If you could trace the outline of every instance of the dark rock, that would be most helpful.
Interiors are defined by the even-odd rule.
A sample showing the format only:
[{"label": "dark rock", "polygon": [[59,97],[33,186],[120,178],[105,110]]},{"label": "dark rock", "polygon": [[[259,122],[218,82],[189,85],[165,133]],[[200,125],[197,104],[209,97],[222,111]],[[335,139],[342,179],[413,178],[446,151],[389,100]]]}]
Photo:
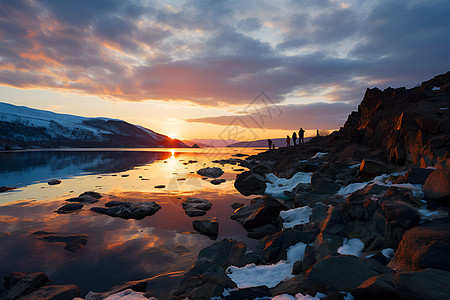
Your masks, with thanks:
[{"label": "dark rock", "polygon": [[199,148],[201,147],[197,144],[193,144],[191,148]]},{"label": "dark rock", "polygon": [[372,160],[369,160],[363,159],[360,165],[359,172],[360,176],[371,179],[375,177],[383,174],[387,174],[391,173],[391,170],[380,163]]},{"label": "dark rock", "polygon": [[305,229],[318,229],[327,216],[329,208],[329,206],[320,202],[316,204],[315,204],[313,208],[312,209],[312,213],[310,217],[309,218],[309,223],[305,224]]},{"label": "dark rock", "polygon": [[28,300],[37,300],[35,299],[44,300],[70,300],[76,297],[80,297],[80,290],[76,285],[72,284],[65,285],[52,285],[44,286],[33,292],[19,299]]},{"label": "dark rock", "polygon": [[240,289],[236,291],[232,291],[231,290],[230,295],[223,297],[227,300],[233,300],[252,299],[264,297],[270,297],[272,296],[271,291],[267,286],[263,285],[263,286],[252,287]]},{"label": "dark rock", "polygon": [[235,157],[245,157],[250,155],[247,154],[238,153],[231,156]]},{"label": "dark rock", "polygon": [[82,248],[86,245],[88,241],[89,235],[85,234],[77,235],[53,235],[53,234],[40,231],[32,233],[32,237],[34,238],[47,241],[50,242],[54,242],[65,243],[66,245],[64,249],[72,252],[78,250]]},{"label": "dark rock", "polygon": [[432,169],[420,168],[413,168],[408,170],[406,174],[404,175],[404,179],[406,183],[424,185],[428,177],[433,171]]},{"label": "dark rock", "polygon": [[342,185],[337,183],[336,182],[336,181],[331,178],[324,176],[322,176],[317,173],[313,173],[312,177],[311,178],[311,184],[312,190],[316,192],[316,193],[325,194],[334,194],[339,191]]},{"label": "dark rock", "polygon": [[103,197],[103,195],[97,192],[92,191],[88,191],[81,194],[77,197],[71,198],[64,201],[72,202],[91,203],[95,203],[99,201],[99,199]]},{"label": "dark rock", "polygon": [[104,196],[102,194],[94,191],[86,191],[79,195],[79,197],[80,197],[88,196],[96,199],[100,199]]},{"label": "dark rock", "polygon": [[296,294],[301,292],[300,288],[302,280],[303,280],[303,276],[299,275],[291,279],[280,282],[278,285],[270,289],[273,296],[274,295],[280,295],[285,294],[296,295]]},{"label": "dark rock", "polygon": [[265,178],[258,174],[254,173],[250,171],[246,171],[236,175],[236,179],[234,183],[234,187],[244,196],[264,194],[265,188],[266,190]]},{"label": "dark rock", "polygon": [[194,198],[187,198],[182,204],[183,209],[184,209],[186,214],[191,217],[197,216],[201,216],[205,214],[207,210],[211,209],[212,205],[213,204],[209,201],[204,199]]},{"label": "dark rock", "polygon": [[226,182],[226,179],[214,179],[210,181],[211,184],[218,185],[224,182]]},{"label": "dark rock", "polygon": [[72,203],[64,205],[56,210],[55,211],[56,213],[63,214],[68,214],[77,211],[81,210],[83,208],[83,204],[75,203]]},{"label": "dark rock", "polygon": [[243,226],[248,231],[249,235],[255,238],[259,238],[269,234],[272,234],[282,229],[282,220],[279,216],[279,212],[282,210],[287,210],[287,207],[271,196],[266,196],[255,201],[254,203],[243,206],[236,210],[230,217],[231,219],[235,220]]},{"label": "dark rock", "polygon": [[260,175],[264,175],[270,172],[270,168],[266,164],[262,164],[262,163],[257,165],[253,167],[252,166],[252,171],[257,174]]},{"label": "dark rock", "polygon": [[13,187],[1,186],[0,189],[0,193],[5,192],[12,190],[17,189],[17,187]]},{"label": "dark rock", "polygon": [[130,289],[137,292],[146,292],[147,288],[147,285],[146,280],[140,280],[138,281],[131,281],[122,283],[118,285],[114,286],[109,290],[103,293],[89,292],[89,299],[92,300],[99,300],[104,299],[114,294],[121,292],[125,290]]},{"label": "dark rock", "polygon": [[448,216],[447,218],[435,221],[431,223],[415,227],[405,232],[393,259],[388,265],[397,271],[413,271],[428,268],[435,268],[450,271],[450,224]]},{"label": "dark rock", "polygon": [[55,179],[50,179],[52,180],[48,181],[48,185],[57,185],[61,183],[61,180]]},{"label": "dark rock", "polygon": [[275,263],[281,260],[286,260],[287,258],[286,254],[289,247],[294,245],[300,242],[307,244],[312,243],[316,238],[319,232],[306,232],[289,228],[275,234],[264,237],[257,245],[255,251],[259,256],[264,264]]},{"label": "dark rock", "polygon": [[217,178],[221,176],[224,172],[223,170],[217,167],[206,167],[208,168],[203,168],[198,170],[197,173],[198,174],[202,176],[213,178]]},{"label": "dark rock", "polygon": [[158,185],[154,186],[154,188],[159,188],[157,189],[161,188],[165,188],[165,185]]},{"label": "dark rock", "polygon": [[295,207],[308,206],[312,207],[316,205],[318,203],[322,203],[328,205],[336,205],[340,203],[343,203],[347,200],[343,197],[338,195],[332,194],[333,195],[327,194],[321,194],[316,192],[308,191],[304,191],[297,194],[294,197],[294,205]]},{"label": "dark rock", "polygon": [[[376,261],[371,259],[366,259],[353,256],[338,256],[336,257],[331,257],[318,262],[312,266],[310,270],[306,274],[302,284],[302,290],[307,292],[310,294],[315,294],[315,292],[325,291],[331,289],[342,291],[347,291],[358,286],[369,278],[382,274],[390,273],[390,269]],[[316,290],[317,286],[321,289]]]},{"label": "dark rock", "polygon": [[154,214],[162,208],[156,202],[146,203],[137,203],[123,202],[125,203],[115,206],[106,208],[98,207],[94,207],[89,210],[99,213],[108,215],[114,217],[118,217],[126,219],[137,219],[137,220],[145,218],[146,216],[150,216]]},{"label": "dark rock", "polygon": [[303,267],[302,260],[298,260],[300,261],[296,261],[293,266],[291,274],[296,275],[297,275],[303,272]]},{"label": "dark rock", "polygon": [[428,199],[439,200],[445,201],[449,206],[450,202],[450,163],[444,167],[436,170],[430,174],[426,180],[424,185],[423,190]]},{"label": "dark rock", "polygon": [[350,291],[356,300],[362,299],[367,300],[377,299],[398,300],[419,300],[426,299],[435,300],[448,299],[450,292],[450,272],[441,270],[428,268],[421,271],[379,275],[368,279],[356,288]]},{"label": "dark rock", "polygon": [[236,210],[237,209],[245,205],[244,203],[233,203],[231,206],[232,208]]},{"label": "dark rock", "polygon": [[12,272],[5,278],[5,287],[9,290],[6,298],[12,300],[17,299],[26,295],[38,289],[48,283],[50,280],[47,275],[41,272],[28,273]]},{"label": "dark rock", "polygon": [[197,263],[202,262],[209,262],[221,265],[225,269],[231,265],[235,266],[240,267],[244,266],[243,262],[244,262],[246,251],[247,253],[247,248],[244,243],[235,241],[230,239],[224,239],[221,241],[215,243],[208,247],[201,250],[198,256]]},{"label": "dark rock", "polygon": [[353,170],[344,165],[332,162],[328,162],[323,165],[317,170],[313,174],[311,178],[311,186],[313,191],[317,193],[324,194],[334,194],[340,189],[343,184],[345,179],[351,176]]},{"label": "dark rock", "polygon": [[105,204],[106,207],[112,207],[121,205],[127,203],[123,201],[112,200],[114,201],[110,201],[106,203]]},{"label": "dark rock", "polygon": [[305,249],[304,255],[301,266],[302,266],[302,271],[305,272],[316,262],[316,255],[315,251],[313,247],[309,245],[307,245]]},{"label": "dark rock", "polygon": [[199,220],[194,220],[193,223],[193,228],[200,233],[208,236],[212,238],[213,239],[217,239],[218,233],[219,224],[217,219],[216,217],[214,218]]}]

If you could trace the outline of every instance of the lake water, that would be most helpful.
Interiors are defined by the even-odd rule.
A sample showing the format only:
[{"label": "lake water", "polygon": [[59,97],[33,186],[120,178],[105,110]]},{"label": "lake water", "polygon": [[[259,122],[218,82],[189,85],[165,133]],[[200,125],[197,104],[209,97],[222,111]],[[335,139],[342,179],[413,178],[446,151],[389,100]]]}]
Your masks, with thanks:
[{"label": "lake water", "polygon": [[[0,152],[0,186],[12,186],[18,189],[0,194],[0,279],[13,271],[26,272],[45,272],[56,285],[74,283],[80,287],[83,296],[89,291],[102,292],[119,283],[188,270],[195,261],[199,251],[215,242],[209,238],[195,232],[191,221],[202,217],[192,218],[187,216],[181,206],[181,201],[187,197],[205,198],[214,204],[204,217],[217,217],[219,221],[219,239],[230,238],[245,242],[248,246],[254,246],[255,240],[247,239],[245,230],[236,222],[229,218],[233,211],[231,204],[235,202],[247,203],[253,197],[244,197],[236,191],[233,185],[239,166],[214,164],[212,160],[228,158],[237,153],[255,154],[261,151],[256,149],[242,148],[158,149],[77,149]],[[156,202],[162,207],[155,215],[139,220],[127,220],[90,212],[91,207],[100,206],[112,199],[134,202]],[[88,243],[82,248],[73,252],[64,250],[64,243],[54,243],[34,238],[31,234],[38,231],[51,232],[56,235],[89,234]],[[86,191],[98,191],[108,196],[94,204],[85,204],[81,212],[62,215],[53,211],[67,203],[65,199],[77,196]],[[226,172],[222,177],[228,181],[215,186],[195,173],[199,168],[219,166]],[[53,178],[61,179],[61,184],[51,186],[46,183]],[[162,190],[153,187],[157,185],[166,185]],[[195,159],[197,163],[188,163]]]}]

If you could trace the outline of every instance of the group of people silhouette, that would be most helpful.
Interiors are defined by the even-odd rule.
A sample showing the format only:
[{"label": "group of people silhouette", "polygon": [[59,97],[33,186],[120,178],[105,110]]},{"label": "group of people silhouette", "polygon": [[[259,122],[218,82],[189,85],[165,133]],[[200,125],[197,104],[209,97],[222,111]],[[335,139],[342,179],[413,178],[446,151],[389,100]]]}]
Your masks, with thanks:
[{"label": "group of people silhouette", "polygon": [[[304,143],[304,136],[305,130],[302,128],[301,127],[298,133],[298,144]],[[269,150],[271,149],[275,149],[275,145],[273,143],[271,139],[267,139]],[[293,132],[292,137],[293,145],[297,145],[297,133],[295,132]],[[289,135],[287,135],[286,142],[287,148],[288,146],[289,148],[291,139]]]}]

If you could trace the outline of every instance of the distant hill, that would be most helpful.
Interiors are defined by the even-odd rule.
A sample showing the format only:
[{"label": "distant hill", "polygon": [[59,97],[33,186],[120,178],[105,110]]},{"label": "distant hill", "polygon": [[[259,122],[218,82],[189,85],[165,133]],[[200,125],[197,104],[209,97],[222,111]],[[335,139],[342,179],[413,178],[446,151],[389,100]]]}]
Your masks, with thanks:
[{"label": "distant hill", "polygon": [[226,140],[218,139],[193,139],[187,141],[183,140],[184,143],[190,146],[194,145],[192,144],[196,144],[202,147],[226,147],[231,144],[235,143],[240,141],[230,139]]},{"label": "distant hill", "polygon": [[109,147],[120,148],[143,147],[188,147],[183,142],[155,132],[141,126],[128,123],[122,120],[103,118],[89,118],[65,114],[60,114],[48,111],[35,109],[23,106],[17,106],[0,102],[0,149],[41,148],[70,147],[98,147],[105,148]]},{"label": "distant hill", "polygon": [[[241,142],[234,143],[227,146],[228,147],[268,147],[268,144],[267,139],[261,139],[261,140]],[[275,138],[270,140],[275,144],[275,147],[285,147],[286,145],[286,138]],[[305,142],[309,141],[313,137],[308,137],[303,139]],[[291,145],[293,145],[292,138],[291,140]]]}]

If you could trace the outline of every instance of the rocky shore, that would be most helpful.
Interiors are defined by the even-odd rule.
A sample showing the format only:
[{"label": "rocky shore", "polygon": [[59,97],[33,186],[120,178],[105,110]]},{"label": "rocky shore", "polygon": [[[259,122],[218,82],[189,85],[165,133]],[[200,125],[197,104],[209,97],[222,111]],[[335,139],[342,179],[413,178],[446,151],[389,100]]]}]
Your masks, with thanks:
[{"label": "rocky shore", "polygon": [[[236,209],[230,217],[241,225],[251,238],[258,239],[257,246],[250,250],[244,243],[228,239],[223,239],[200,251],[195,265],[185,273],[168,278],[155,278],[121,284],[104,293],[89,293],[84,299],[119,299],[128,295],[132,299],[252,299],[258,298],[275,299],[450,299],[450,160],[448,151],[450,147],[450,71],[412,89],[368,89],[357,111],[350,114],[343,128],[328,136],[315,138],[305,144],[269,151],[242,159],[232,159],[221,163],[233,163],[250,169],[237,175],[234,185],[244,196],[254,195],[254,199],[235,205]],[[43,273],[12,273],[6,280],[6,299],[71,299],[78,295],[74,285],[59,287],[48,285],[49,278]],[[210,223],[196,222],[196,229],[216,236],[216,231],[207,229],[211,222],[218,227],[217,220],[206,220]],[[201,201],[194,199],[184,203],[185,212],[208,210],[195,206]],[[156,288],[162,281],[173,286],[169,295],[159,292]],[[198,173],[215,179],[219,171],[211,168]],[[103,207],[101,213],[107,213]]]}]

